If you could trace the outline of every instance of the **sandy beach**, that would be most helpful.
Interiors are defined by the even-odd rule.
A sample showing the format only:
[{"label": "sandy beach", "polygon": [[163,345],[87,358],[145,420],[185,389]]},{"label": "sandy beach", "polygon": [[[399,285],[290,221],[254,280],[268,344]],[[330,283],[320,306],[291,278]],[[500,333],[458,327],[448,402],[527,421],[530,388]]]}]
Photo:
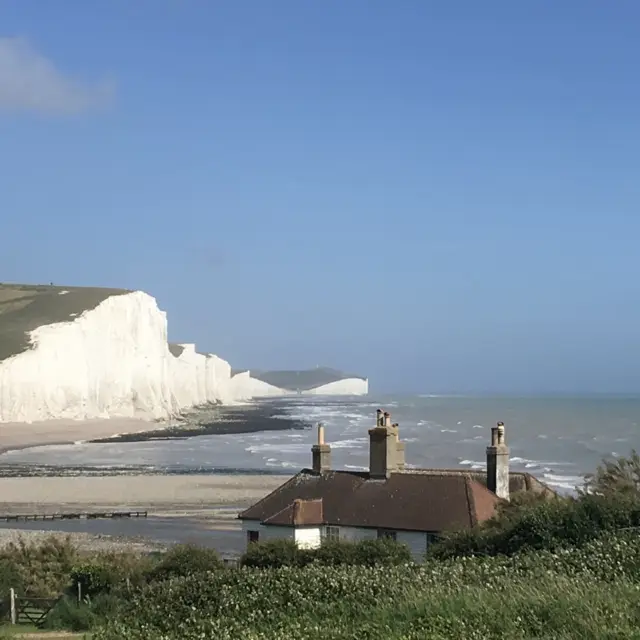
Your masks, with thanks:
[{"label": "sandy beach", "polygon": [[[80,546],[92,548],[119,547],[154,549],[160,540],[182,540],[192,535],[205,545],[217,534],[222,547],[237,549],[242,542],[237,514],[286,481],[287,476],[230,474],[226,475],[76,475],[30,476],[26,467],[14,475],[0,478],[0,515],[71,513],[99,511],[148,511],[147,519],[58,521],[52,522],[0,523],[0,547],[21,535],[33,540],[54,531],[70,534]],[[205,408],[179,419],[164,423],[133,419],[56,420],[33,423],[0,423],[0,453],[18,449],[100,440],[128,434],[125,440],[142,440],[171,437],[183,438],[202,434],[262,431],[272,429],[300,428],[305,425],[274,418],[277,407],[254,405]]]},{"label": "sandy beach", "polygon": [[0,454],[9,450],[40,446],[60,444],[72,444],[76,442],[104,438],[109,438],[117,434],[140,433],[159,428],[157,423],[139,419],[120,418],[121,419],[65,420],[55,420],[27,423],[8,422],[0,423]]},{"label": "sandy beach", "polygon": [[37,541],[50,534],[70,535],[75,544],[85,550],[123,550],[156,551],[176,542],[192,542],[216,548],[226,556],[242,552],[243,540],[237,515],[240,510],[252,504],[287,480],[286,476],[225,475],[205,476],[145,476],[41,477],[20,477],[0,478],[0,515],[65,513],[120,510],[146,510],[149,514],[147,519],[56,521],[0,524],[0,547],[21,538]]},{"label": "sandy beach", "polygon": [[239,509],[255,502],[287,480],[286,476],[240,475],[214,475],[210,476],[188,475],[143,475],[135,476],[47,477],[18,477],[0,478],[0,512],[8,514],[23,513],[44,513],[113,510],[147,510],[150,515],[167,517],[173,515],[187,515],[197,517],[217,517],[221,508],[226,512],[231,507]]}]

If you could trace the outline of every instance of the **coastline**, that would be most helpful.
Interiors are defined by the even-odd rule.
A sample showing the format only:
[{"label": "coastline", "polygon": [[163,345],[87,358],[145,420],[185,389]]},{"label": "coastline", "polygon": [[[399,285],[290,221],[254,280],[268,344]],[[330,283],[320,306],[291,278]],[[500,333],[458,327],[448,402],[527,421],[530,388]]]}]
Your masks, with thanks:
[{"label": "coastline", "polygon": [[[79,443],[138,442],[163,439],[180,439],[208,435],[219,435],[280,430],[302,430],[310,428],[310,424],[282,416],[282,401],[260,400],[238,405],[213,405],[195,408],[172,420],[155,421],[138,418],[113,418],[78,420],[60,419],[28,423],[18,422],[0,423],[0,456],[4,453],[38,447],[68,445]],[[0,469],[3,461],[0,457]]]},{"label": "coastline", "polygon": [[26,542],[40,542],[48,536],[69,537],[77,547],[90,551],[130,550],[142,552],[160,551],[174,544],[189,542],[215,548],[223,555],[237,555],[243,551],[244,540],[237,516],[240,511],[254,503],[285,482],[292,473],[275,472],[271,474],[248,470],[203,469],[199,474],[129,468],[78,466],[68,467],[16,464],[1,454],[31,448],[99,442],[138,442],[180,439],[217,434],[264,432],[276,430],[306,429],[311,426],[301,421],[287,419],[281,401],[266,400],[239,405],[198,407],[175,419],[162,422],[137,419],[54,420],[35,423],[0,423],[0,493],[3,497],[0,516],[109,511],[147,511],[148,518],[102,520],[0,521],[0,547],[22,540]]},{"label": "coastline", "polygon": [[0,493],[3,497],[0,516],[33,514],[78,513],[101,511],[148,511],[148,518],[92,520],[66,520],[15,522],[0,522],[0,547],[21,538],[27,541],[38,541],[49,535],[68,536],[79,546],[92,550],[107,550],[126,549],[148,551],[161,550],[173,544],[190,542],[215,548],[224,556],[237,555],[243,551],[244,539],[237,516],[239,512],[256,502],[286,481],[290,476],[238,475],[197,476],[187,475],[162,475],[55,477],[12,477],[0,478]]},{"label": "coastline", "polygon": [[8,422],[0,423],[0,455],[7,452],[43,446],[72,445],[77,442],[83,442],[95,437],[106,438],[125,431],[132,433],[147,431],[152,423],[146,420],[130,418],[114,418],[110,419],[75,420],[67,419],[59,419],[29,423],[17,422]]}]

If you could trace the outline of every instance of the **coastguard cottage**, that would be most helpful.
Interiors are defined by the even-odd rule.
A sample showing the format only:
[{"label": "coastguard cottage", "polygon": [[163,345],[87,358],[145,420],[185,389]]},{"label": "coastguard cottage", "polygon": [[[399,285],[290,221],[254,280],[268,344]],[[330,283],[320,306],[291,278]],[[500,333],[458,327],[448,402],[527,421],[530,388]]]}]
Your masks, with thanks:
[{"label": "coastguard cottage", "polygon": [[487,462],[486,473],[465,470],[409,469],[405,468],[405,444],[400,440],[398,424],[392,423],[390,413],[377,410],[376,426],[369,430],[369,472],[359,472],[331,469],[331,446],[325,442],[323,425],[319,425],[317,442],[312,448],[312,468],[303,470],[277,489],[239,515],[247,543],[282,538],[294,539],[300,547],[313,548],[319,546],[323,539],[354,541],[379,537],[389,537],[408,545],[415,559],[421,561],[428,547],[443,531],[471,527],[492,517],[498,504],[515,492],[554,493],[529,473],[509,472],[509,455],[503,422],[492,428],[490,445],[486,448]]}]

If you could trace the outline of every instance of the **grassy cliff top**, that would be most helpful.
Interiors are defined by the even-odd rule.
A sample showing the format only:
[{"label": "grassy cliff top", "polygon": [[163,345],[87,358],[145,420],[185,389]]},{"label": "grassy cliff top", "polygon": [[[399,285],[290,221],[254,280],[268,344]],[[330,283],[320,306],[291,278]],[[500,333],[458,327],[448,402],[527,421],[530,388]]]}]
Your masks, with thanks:
[{"label": "grassy cliff top", "polygon": [[41,326],[73,320],[84,312],[94,308],[110,296],[126,294],[129,290],[91,287],[67,287],[48,285],[3,284],[0,287],[0,361],[26,350],[30,345],[28,333]]}]

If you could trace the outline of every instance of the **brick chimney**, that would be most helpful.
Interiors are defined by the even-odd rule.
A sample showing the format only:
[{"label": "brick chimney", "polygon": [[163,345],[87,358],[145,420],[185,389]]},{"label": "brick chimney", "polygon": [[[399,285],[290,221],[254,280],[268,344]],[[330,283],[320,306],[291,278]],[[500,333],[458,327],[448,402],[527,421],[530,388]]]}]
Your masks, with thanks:
[{"label": "brick chimney", "polygon": [[384,479],[389,477],[391,473],[397,470],[397,437],[392,426],[390,414],[386,412],[382,415],[382,419],[380,422],[380,410],[377,414],[377,422],[376,427],[368,431],[370,439],[370,452],[369,473],[371,478],[380,479]]},{"label": "brick chimney", "polygon": [[506,444],[505,437],[505,430],[503,422],[498,422],[496,426],[491,428],[491,445],[487,447],[486,453],[487,457],[487,487],[499,497],[504,499],[509,500],[509,449]]},{"label": "brick chimney", "polygon": [[314,472],[321,473],[331,470],[331,449],[329,445],[325,443],[324,427],[322,423],[319,423],[317,429],[317,443],[312,446],[312,468]]},{"label": "brick chimney", "polygon": [[400,440],[399,435],[399,423],[394,423],[393,425],[396,442],[396,467],[399,472],[405,469],[405,443]]}]

